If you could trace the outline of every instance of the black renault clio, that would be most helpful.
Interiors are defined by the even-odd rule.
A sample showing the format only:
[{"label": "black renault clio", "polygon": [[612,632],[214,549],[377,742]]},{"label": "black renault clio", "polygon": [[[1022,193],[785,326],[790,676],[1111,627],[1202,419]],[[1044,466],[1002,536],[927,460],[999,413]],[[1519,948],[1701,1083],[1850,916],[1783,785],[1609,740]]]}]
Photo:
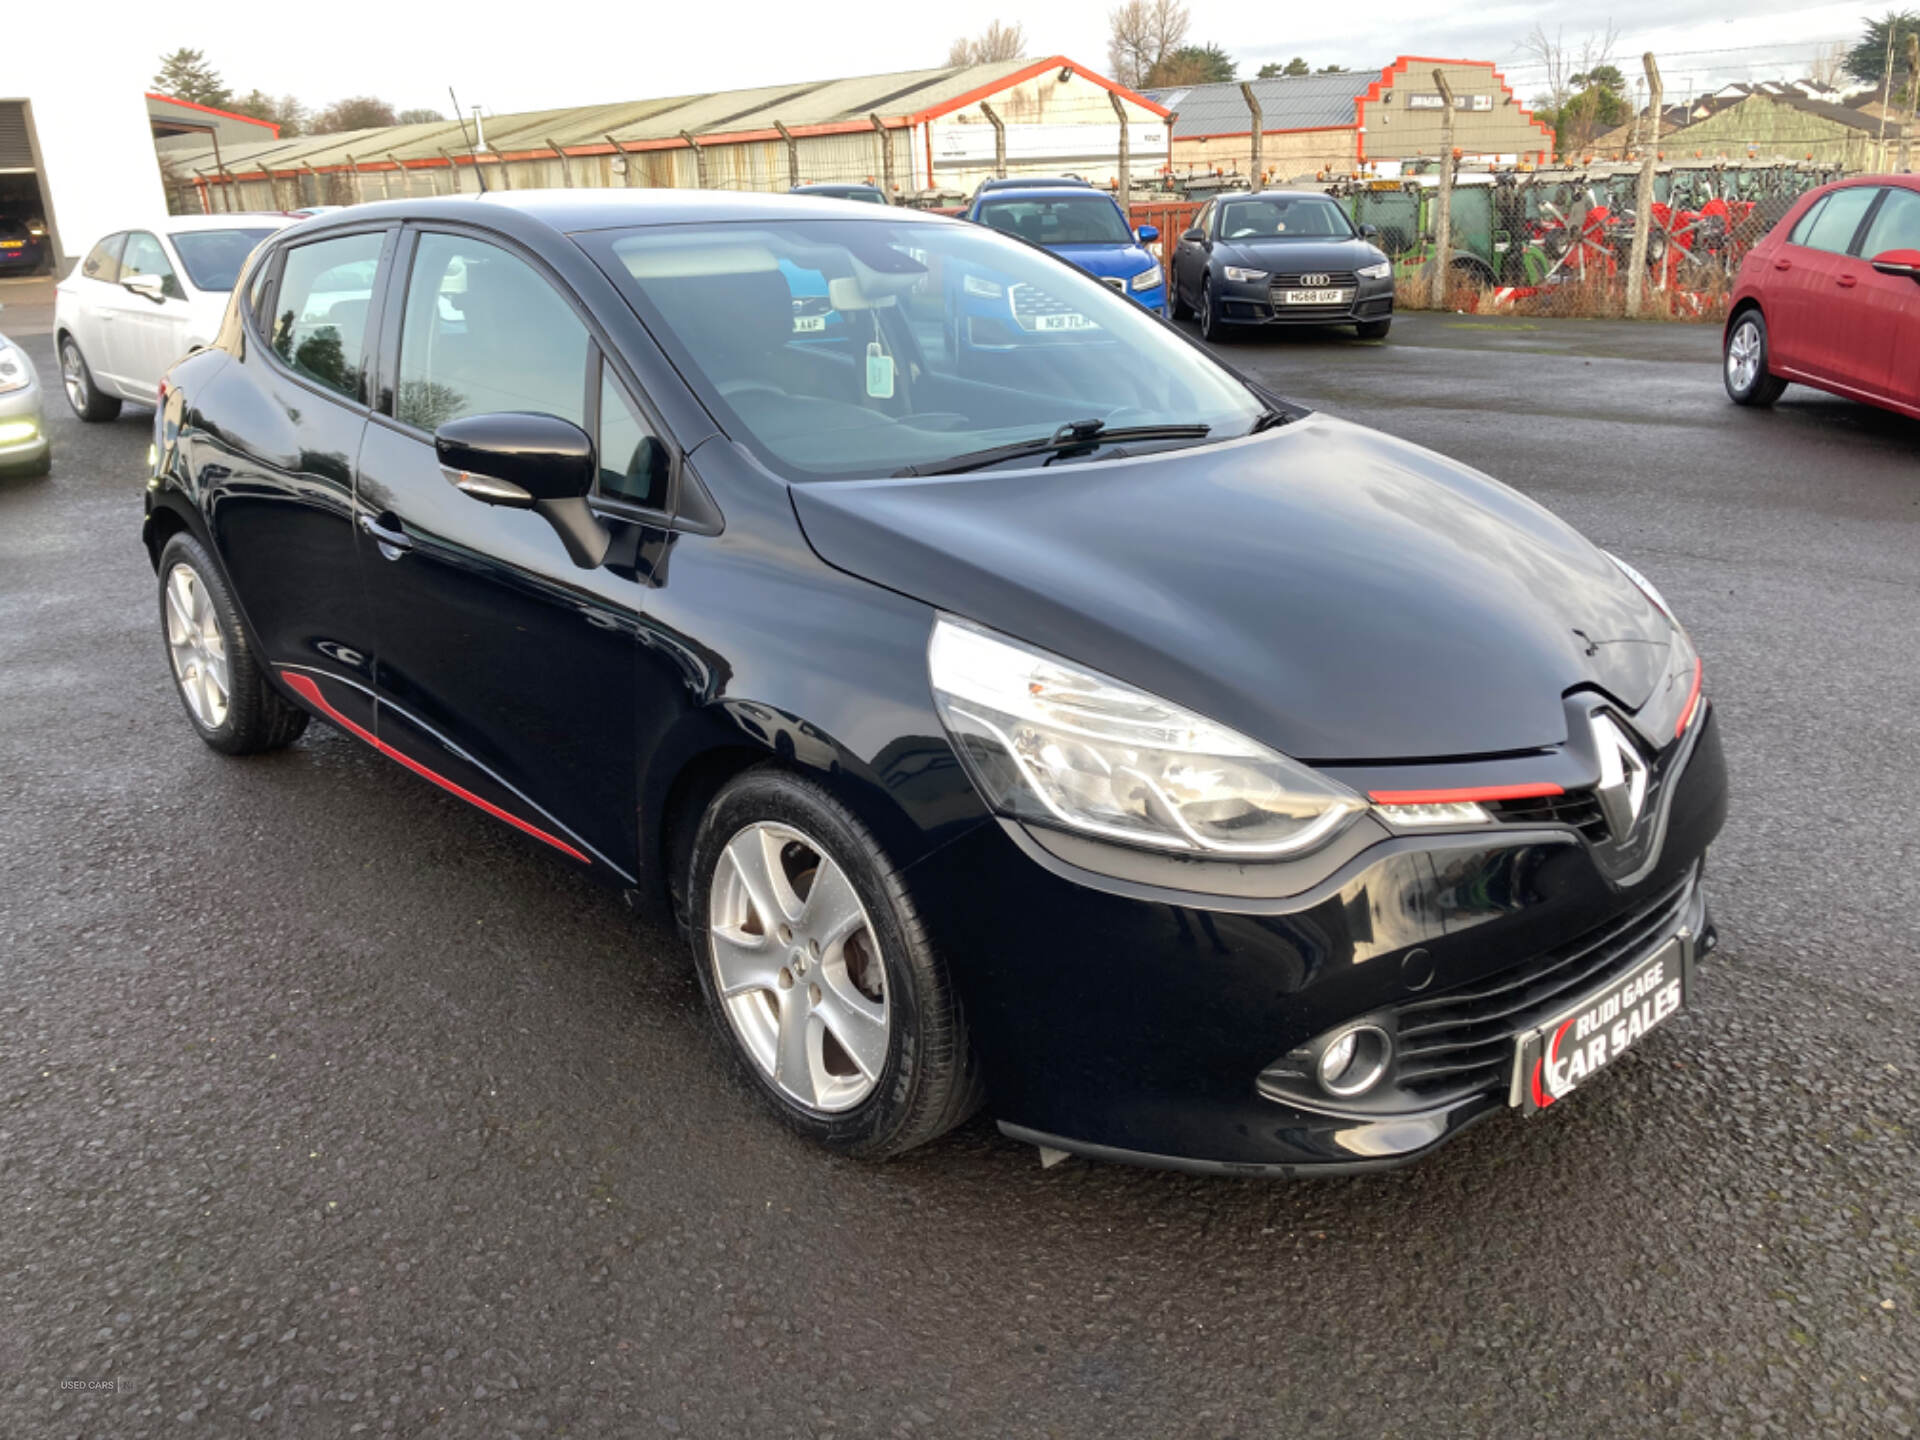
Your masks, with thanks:
[{"label": "black renault clio", "polygon": [[[1119,294],[1045,253],[984,229],[917,213],[808,198],[660,192],[514,194],[357,207],[283,231],[256,253],[215,345],[178,362],[165,381],[144,522],[165,641],[188,718],[208,745],[234,755],[288,746],[316,715],[580,869],[660,902],[682,925],[720,1033],[776,1112],[827,1146],[876,1158],[928,1141],[987,1103],[1007,1134],[1047,1147],[1191,1168],[1274,1174],[1384,1166],[1416,1156],[1491,1111],[1545,1109],[1687,1003],[1712,935],[1699,880],[1726,805],[1722,755],[1694,647],[1653,586],[1517,493],[1442,457],[1269,396]],[[952,332],[997,297],[1006,312],[957,369]]]}]

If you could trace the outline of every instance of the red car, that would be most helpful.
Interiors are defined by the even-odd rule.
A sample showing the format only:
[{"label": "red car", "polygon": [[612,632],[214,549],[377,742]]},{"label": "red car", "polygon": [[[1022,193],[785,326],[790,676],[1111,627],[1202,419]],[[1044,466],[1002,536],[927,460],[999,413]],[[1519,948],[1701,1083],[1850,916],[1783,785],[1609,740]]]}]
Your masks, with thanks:
[{"label": "red car", "polygon": [[1920,175],[1853,178],[1809,191],[1744,258],[1723,337],[1723,378],[1736,404],[1769,406],[1792,381],[1920,418],[1920,236]]}]

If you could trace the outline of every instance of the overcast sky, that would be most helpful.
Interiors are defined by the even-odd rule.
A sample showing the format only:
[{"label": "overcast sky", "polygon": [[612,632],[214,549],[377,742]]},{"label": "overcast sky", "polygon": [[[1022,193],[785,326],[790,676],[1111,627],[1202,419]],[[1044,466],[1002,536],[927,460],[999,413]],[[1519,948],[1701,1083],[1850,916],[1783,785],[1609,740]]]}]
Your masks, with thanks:
[{"label": "overcast sky", "polygon": [[[997,0],[950,0],[946,3],[683,3],[519,3],[334,0],[320,7],[277,0],[196,0],[181,6],[88,6],[81,36],[78,17],[46,4],[16,7],[6,21],[8,45],[38,41],[79,64],[112,51],[120,65],[154,67],[148,56],[181,44],[201,48],[233,89],[295,94],[314,108],[349,94],[376,94],[400,107],[429,106],[448,111],[447,86],[457,86],[462,102],[498,112],[640,98],[940,65],[951,40],[1001,17],[1024,20],[1028,55],[1062,54],[1104,71],[1109,0],[1052,0],[1042,7]],[[1365,6],[1250,5],[1241,0],[1189,0],[1192,41],[1222,45],[1250,77],[1263,62],[1301,55],[1313,63],[1375,69],[1401,53],[1501,61],[1524,100],[1537,93],[1545,77],[1524,53],[1523,40],[1537,23],[1575,47],[1611,17],[1619,32],[1615,62],[1637,79],[1641,51],[1655,50],[1671,98],[1734,79],[1795,78],[1808,72],[1821,43],[1855,38],[1868,3],[1796,5],[1780,0],[1744,0],[1734,18],[1727,0],[1626,0],[1611,7],[1497,0],[1471,7],[1381,1]]]}]

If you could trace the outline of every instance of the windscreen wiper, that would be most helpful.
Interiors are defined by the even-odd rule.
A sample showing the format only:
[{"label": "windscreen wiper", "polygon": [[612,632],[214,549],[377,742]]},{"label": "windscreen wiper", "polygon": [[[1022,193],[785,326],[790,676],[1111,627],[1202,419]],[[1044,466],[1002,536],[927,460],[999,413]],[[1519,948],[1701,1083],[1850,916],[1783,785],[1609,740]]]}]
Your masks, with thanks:
[{"label": "windscreen wiper", "polygon": [[894,472],[895,477],[926,476],[965,472],[1012,460],[1042,456],[1077,453],[1124,440],[1197,439],[1206,437],[1212,428],[1204,424],[1171,424],[1109,428],[1097,418],[1067,422],[1052,435],[961,454],[944,460],[911,465]]}]

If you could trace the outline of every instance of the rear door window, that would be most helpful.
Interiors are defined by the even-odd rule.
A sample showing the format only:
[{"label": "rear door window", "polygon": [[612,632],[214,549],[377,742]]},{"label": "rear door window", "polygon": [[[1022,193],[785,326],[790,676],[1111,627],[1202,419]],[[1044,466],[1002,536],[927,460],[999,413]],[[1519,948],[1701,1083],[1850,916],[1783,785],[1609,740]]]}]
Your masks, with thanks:
[{"label": "rear door window", "polygon": [[1830,194],[1816,216],[1810,216],[1811,224],[1795,229],[1795,242],[1813,249],[1837,253],[1847,253],[1862,220],[1881,190],[1871,185],[1847,188]]},{"label": "rear door window", "polygon": [[301,375],[351,399],[363,402],[367,322],[385,234],[370,232],[317,241],[288,249],[276,295],[271,347],[279,358]]}]

